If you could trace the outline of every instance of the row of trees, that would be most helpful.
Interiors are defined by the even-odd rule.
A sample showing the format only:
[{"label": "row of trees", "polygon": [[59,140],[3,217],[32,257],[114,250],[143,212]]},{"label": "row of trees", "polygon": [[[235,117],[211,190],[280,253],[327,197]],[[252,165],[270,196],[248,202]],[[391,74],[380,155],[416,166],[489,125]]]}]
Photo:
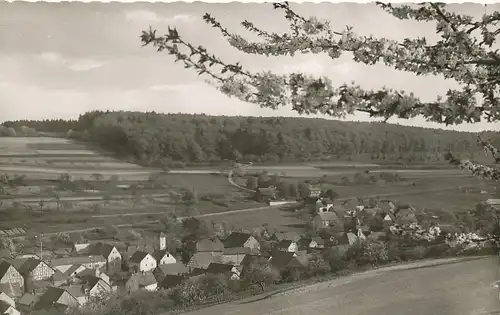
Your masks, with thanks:
[{"label": "row of trees", "polygon": [[64,126],[71,130],[66,136],[93,141],[123,156],[130,157],[144,164],[152,164],[165,165],[174,161],[201,162],[221,161],[225,159],[265,162],[290,161],[330,158],[351,158],[359,156],[369,159],[395,161],[426,161],[430,159],[442,158],[444,152],[451,150],[463,153],[473,152],[476,147],[474,134],[459,132],[410,127],[379,123],[347,122],[318,119],[292,118],[222,117],[201,115],[145,113],[141,112],[102,112],[97,111],[82,114],[78,121],[20,121],[3,123],[17,128],[21,125],[36,126],[38,131],[59,130]]}]

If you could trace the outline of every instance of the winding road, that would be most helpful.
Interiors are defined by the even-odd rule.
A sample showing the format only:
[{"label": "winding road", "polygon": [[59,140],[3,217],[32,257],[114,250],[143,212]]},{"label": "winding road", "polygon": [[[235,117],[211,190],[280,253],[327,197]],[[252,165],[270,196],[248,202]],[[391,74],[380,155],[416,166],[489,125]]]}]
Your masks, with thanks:
[{"label": "winding road", "polygon": [[349,276],[287,292],[279,293],[267,298],[254,298],[210,307],[187,313],[186,315],[378,315],[483,315],[500,314],[499,290],[491,285],[498,279],[499,262],[497,257],[462,260],[463,261],[450,259],[435,266],[436,261],[414,263],[402,266],[390,267]]}]

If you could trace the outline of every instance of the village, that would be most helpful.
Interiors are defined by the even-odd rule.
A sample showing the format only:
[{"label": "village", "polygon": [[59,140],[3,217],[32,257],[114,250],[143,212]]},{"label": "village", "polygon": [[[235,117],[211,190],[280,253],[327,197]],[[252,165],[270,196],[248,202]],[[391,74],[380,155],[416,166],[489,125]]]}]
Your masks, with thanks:
[{"label": "village", "polygon": [[[387,200],[376,200],[349,202],[327,198],[321,188],[309,185],[309,196],[300,202],[300,208],[295,205],[292,212],[307,212],[310,218],[304,233],[272,231],[263,228],[253,232],[245,231],[228,231],[226,236],[192,233],[177,243],[167,240],[167,231],[158,234],[155,242],[140,242],[136,244],[100,241],[73,244],[71,250],[45,251],[40,242],[40,252],[26,253],[16,255],[8,250],[1,250],[0,277],[0,314],[28,314],[37,310],[52,309],[67,310],[101,303],[114,294],[174,289],[187,281],[195,282],[207,276],[223,277],[227,281],[265,288],[270,283],[282,281],[295,281],[304,277],[319,275],[335,268],[332,260],[326,261],[325,252],[336,253],[337,260],[342,260],[350,249],[363,243],[384,244],[391,242],[402,242],[402,235],[412,230],[412,241],[430,243],[440,246],[448,243],[454,227],[432,221],[437,216],[432,216],[420,227],[418,211],[408,205],[399,205]],[[277,201],[273,187],[256,189],[256,198],[269,204],[281,202],[286,205],[286,201]],[[376,256],[374,264],[388,258]],[[184,247],[184,252],[190,256],[180,255],[179,247]],[[12,235],[16,231],[2,231],[2,233]],[[195,217],[184,220],[196,221]],[[387,256],[387,250],[382,255]]]}]

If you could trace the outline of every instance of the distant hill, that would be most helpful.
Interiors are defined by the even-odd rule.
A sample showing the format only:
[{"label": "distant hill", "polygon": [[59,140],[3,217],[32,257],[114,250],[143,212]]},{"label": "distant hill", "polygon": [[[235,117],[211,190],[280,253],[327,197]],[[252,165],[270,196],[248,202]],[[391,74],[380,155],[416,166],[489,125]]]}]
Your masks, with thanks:
[{"label": "distant hill", "polygon": [[81,115],[78,120],[8,121],[2,125],[18,130],[25,126],[43,132],[92,142],[143,165],[167,166],[177,163],[202,163],[219,162],[226,159],[259,162],[309,161],[316,160],[357,160],[393,163],[428,163],[442,160],[444,153],[450,150],[458,154],[473,158],[478,149],[475,133],[471,133],[370,122],[349,122],[321,119],[277,117],[236,117],[178,114],[160,114],[153,112],[109,112],[93,111]]}]

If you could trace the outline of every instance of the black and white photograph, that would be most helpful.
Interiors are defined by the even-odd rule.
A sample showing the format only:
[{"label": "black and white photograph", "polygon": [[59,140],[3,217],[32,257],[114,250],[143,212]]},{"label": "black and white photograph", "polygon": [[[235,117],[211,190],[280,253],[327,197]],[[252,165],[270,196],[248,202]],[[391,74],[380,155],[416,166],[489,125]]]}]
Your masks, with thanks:
[{"label": "black and white photograph", "polygon": [[500,3],[384,2],[154,2],[0,1],[0,315],[500,315]]}]

